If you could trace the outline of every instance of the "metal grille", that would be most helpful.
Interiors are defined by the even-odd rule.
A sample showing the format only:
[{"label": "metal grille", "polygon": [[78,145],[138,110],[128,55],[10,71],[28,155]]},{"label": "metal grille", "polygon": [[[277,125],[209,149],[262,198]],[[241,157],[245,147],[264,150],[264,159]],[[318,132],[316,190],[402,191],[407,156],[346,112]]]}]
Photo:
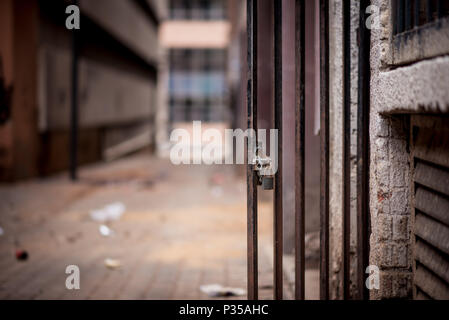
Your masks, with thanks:
[{"label": "metal grille", "polygon": [[170,115],[172,122],[180,122],[197,120],[204,121],[223,121],[227,108],[225,71],[226,65],[226,51],[221,49],[171,49],[169,58],[170,64],[169,91]]},{"label": "metal grille", "polygon": [[219,20],[226,19],[226,0],[170,0],[170,18],[176,20]]},{"label": "metal grille", "polygon": [[415,259],[416,265],[415,282],[417,299],[449,299],[449,171],[449,117],[412,116],[413,136],[413,149],[414,171],[413,180],[415,192],[414,200],[415,222]]},{"label": "metal grille", "polygon": [[449,16],[449,1],[445,0],[395,0],[393,3],[393,29],[394,34],[398,34],[421,27],[426,24],[434,22],[441,18]]},{"label": "metal grille", "polygon": [[[305,229],[305,107],[306,100],[305,91],[305,35],[307,31],[305,20],[305,0],[295,0],[295,54],[296,60],[295,97],[295,299],[301,300],[305,299],[305,249],[304,245]],[[357,201],[358,276],[357,283],[358,299],[368,299],[363,277],[368,263],[368,167],[369,159],[368,144],[370,65],[370,30],[364,27],[369,16],[364,9],[370,4],[370,0],[361,0],[359,25],[360,31],[359,45],[358,102],[358,121],[360,128],[358,135],[357,161],[358,165],[357,184],[360,191]],[[329,54],[330,50],[329,33],[329,0],[319,0],[320,18],[320,107],[321,113],[320,124],[321,148],[320,209],[320,299],[325,300],[329,299],[329,203],[330,199],[329,186],[329,87],[330,83],[329,70]],[[282,176],[282,114],[283,110],[282,93],[282,17],[282,1],[273,0],[274,88],[273,127],[279,130],[279,136],[277,154],[279,166],[274,178],[274,222],[273,261],[274,299],[283,299],[282,243],[283,239]],[[345,155],[343,176],[345,189],[342,197],[344,210],[342,258],[346,258],[344,265],[344,299],[350,299],[349,259],[350,229],[349,219],[350,173],[349,169],[350,125],[351,51],[350,2],[346,1],[344,6],[343,17],[344,41],[343,45],[344,69],[344,107],[345,111],[344,128],[344,151]],[[247,169],[248,285],[248,299],[258,299],[258,276],[257,191],[258,181],[254,168],[254,164],[248,163]],[[258,59],[258,17],[257,0],[247,0],[248,67],[247,118],[248,129],[257,129],[257,119],[258,107],[257,103]]]}]

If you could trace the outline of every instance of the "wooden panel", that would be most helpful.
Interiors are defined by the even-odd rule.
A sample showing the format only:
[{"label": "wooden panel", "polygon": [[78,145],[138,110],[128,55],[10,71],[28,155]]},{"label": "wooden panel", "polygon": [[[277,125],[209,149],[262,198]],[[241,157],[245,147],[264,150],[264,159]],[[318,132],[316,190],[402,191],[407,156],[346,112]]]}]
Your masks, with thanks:
[{"label": "wooden panel", "polygon": [[416,192],[415,199],[415,207],[421,211],[431,216],[441,222],[449,226],[449,200],[442,197],[423,188],[418,188]]},{"label": "wooden panel", "polygon": [[[13,70],[13,19],[13,0],[2,0],[0,3],[0,77],[3,77],[5,88],[9,88],[12,84]],[[13,153],[13,128],[11,122],[0,124],[0,181],[12,180],[12,169],[14,164]],[[4,88],[0,88],[1,91]]]},{"label": "wooden panel", "polygon": [[416,182],[427,187],[449,196],[449,172],[436,167],[434,167],[422,162],[417,162],[415,170],[415,182]]},{"label": "wooden panel", "polygon": [[37,110],[37,68],[38,18],[38,1],[18,0],[13,1],[14,9],[14,46],[13,69],[13,89],[12,108],[11,112],[13,132],[14,166],[13,175],[15,179],[22,179],[36,176],[38,173],[39,144]]},{"label": "wooden panel", "polygon": [[416,291],[416,299],[449,299],[449,197],[449,145],[449,116],[435,116],[413,115],[411,119],[412,132],[411,141],[415,163],[414,177],[415,187],[414,203],[415,207],[415,228],[416,240],[414,250],[416,265],[415,279]]},{"label": "wooden panel", "polygon": [[[154,109],[156,95],[154,82],[149,78],[132,73],[116,69],[112,67],[85,59],[80,59],[79,78],[80,124],[81,128],[104,126],[128,123],[150,119]],[[68,51],[48,47],[43,49],[41,53],[44,57],[46,77],[44,89],[45,93],[40,101],[46,105],[39,109],[46,109],[48,129],[68,129],[70,104],[70,55]]]},{"label": "wooden panel", "polygon": [[[66,130],[62,131],[53,131],[42,135],[43,149],[42,156],[42,160],[40,168],[42,175],[47,175],[62,171],[67,169],[69,162],[69,150],[70,132]],[[79,131],[78,154],[78,163],[81,165],[95,162],[101,159],[101,133],[99,129],[88,129]]]},{"label": "wooden panel", "polygon": [[148,17],[136,5],[132,0],[80,0],[80,9],[91,18],[128,47],[144,58],[150,64],[158,60],[158,52],[157,29],[156,25],[152,24]]},{"label": "wooden panel", "polygon": [[447,130],[440,130],[418,129],[417,139],[415,143],[414,153],[415,157],[422,159],[426,161],[434,163],[441,166],[449,167],[449,135]]},{"label": "wooden panel", "polygon": [[422,128],[434,129],[438,129],[449,130],[449,116],[445,115],[434,116],[432,115],[411,115],[411,125],[414,126]]},{"label": "wooden panel", "polygon": [[417,239],[416,243],[415,252],[415,257],[420,263],[424,265],[430,270],[448,283],[449,283],[449,263],[448,256],[443,255],[421,240]]},{"label": "wooden panel", "polygon": [[415,282],[417,286],[429,296],[434,299],[443,300],[449,300],[449,286],[422,266],[418,264],[416,271],[415,278]]},{"label": "wooden panel", "polygon": [[445,253],[449,255],[449,228],[438,222],[422,214],[417,212],[415,220],[415,232],[418,236]]}]

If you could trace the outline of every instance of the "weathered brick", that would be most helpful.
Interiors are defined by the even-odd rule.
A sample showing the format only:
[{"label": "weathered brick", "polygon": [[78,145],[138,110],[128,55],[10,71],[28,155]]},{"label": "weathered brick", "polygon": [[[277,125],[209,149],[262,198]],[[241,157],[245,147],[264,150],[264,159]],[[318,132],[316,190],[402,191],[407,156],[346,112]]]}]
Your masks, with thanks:
[{"label": "weathered brick", "polygon": [[409,240],[410,236],[409,227],[409,216],[403,215],[399,215],[401,216],[393,216],[393,240]]},{"label": "weathered brick", "polygon": [[377,136],[380,137],[388,137],[390,133],[390,125],[389,120],[388,118],[380,117],[379,118],[377,124]]},{"label": "weathered brick", "polygon": [[406,174],[408,170],[403,170],[405,169],[403,165],[392,163],[390,163],[391,170],[390,171],[390,186],[393,187],[405,187],[409,184],[408,183],[406,179]]},{"label": "weathered brick", "polygon": [[397,298],[412,298],[413,292],[412,287],[413,289],[412,282],[412,277],[411,273],[397,273],[399,274],[394,274],[394,276],[392,276],[392,297]]},{"label": "weathered brick", "polygon": [[378,224],[379,236],[379,240],[390,240],[392,236],[392,223],[393,219],[391,215],[383,214],[379,214],[378,219]]},{"label": "weathered brick", "polygon": [[392,192],[390,200],[390,212],[393,214],[404,215],[408,214],[408,207],[409,209],[408,201],[409,203],[408,194],[404,189],[395,189],[397,190],[392,190]]},{"label": "weathered brick", "polygon": [[398,139],[390,139],[389,142],[390,162],[398,162],[403,164],[407,164],[409,161],[409,154],[407,151],[406,144],[406,140]]},{"label": "weathered brick", "polygon": [[394,266],[393,255],[393,248],[392,244],[386,243],[385,244],[381,244],[379,247],[380,253],[380,266],[386,268],[392,267]]},{"label": "weathered brick", "polygon": [[396,244],[392,246],[392,266],[400,268],[405,268],[409,267],[408,250],[408,245],[402,244]]},{"label": "weathered brick", "polygon": [[387,138],[377,138],[375,141],[376,148],[378,153],[379,160],[383,159],[383,160],[387,161],[389,160],[388,153],[389,147],[388,149],[389,143],[389,139]]},{"label": "weathered brick", "polygon": [[376,178],[378,183],[380,187],[387,188],[389,188],[390,184],[390,165],[389,161],[378,161],[377,164],[376,173],[377,171],[377,176]]},{"label": "weathered brick", "polygon": [[379,297],[385,299],[391,298],[392,297],[393,287],[393,282],[392,275],[387,272],[380,272],[379,279],[380,277],[380,282]]},{"label": "weathered brick", "polygon": [[380,189],[378,192],[377,197],[378,208],[379,214],[383,213],[384,214],[390,214],[390,201],[391,193],[387,190],[389,189],[384,190]]}]

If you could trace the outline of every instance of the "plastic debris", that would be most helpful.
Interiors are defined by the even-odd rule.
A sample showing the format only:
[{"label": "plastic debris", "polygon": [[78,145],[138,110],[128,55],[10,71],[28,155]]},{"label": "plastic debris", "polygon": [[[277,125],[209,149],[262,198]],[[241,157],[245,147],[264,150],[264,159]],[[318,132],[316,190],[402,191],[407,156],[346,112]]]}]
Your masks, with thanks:
[{"label": "plastic debris", "polygon": [[4,229],[0,227],[0,236],[3,236],[4,234]]},{"label": "plastic debris", "polygon": [[119,220],[124,213],[126,209],[125,205],[124,204],[120,202],[116,202],[109,205],[101,209],[97,210],[92,210],[90,213],[91,218],[96,221],[102,222],[115,221]]},{"label": "plastic debris", "polygon": [[29,256],[27,251],[18,249],[15,254],[16,255],[16,259],[20,261],[25,261],[27,260]]},{"label": "plastic debris", "polygon": [[210,297],[231,297],[242,296],[246,294],[246,292],[244,289],[238,288],[224,287],[218,284],[210,284],[208,285],[204,285],[200,286],[200,290],[204,293],[208,295]]},{"label": "plastic debris", "polygon": [[210,190],[211,193],[213,197],[218,198],[220,198],[223,194],[223,188],[219,186],[213,186]]},{"label": "plastic debris", "polygon": [[101,235],[106,237],[110,236],[114,234],[114,231],[107,226],[105,225],[100,225],[99,227],[99,231]]},{"label": "plastic debris", "polygon": [[120,267],[121,267],[121,262],[119,260],[107,258],[104,261],[105,266],[110,269],[116,269]]}]

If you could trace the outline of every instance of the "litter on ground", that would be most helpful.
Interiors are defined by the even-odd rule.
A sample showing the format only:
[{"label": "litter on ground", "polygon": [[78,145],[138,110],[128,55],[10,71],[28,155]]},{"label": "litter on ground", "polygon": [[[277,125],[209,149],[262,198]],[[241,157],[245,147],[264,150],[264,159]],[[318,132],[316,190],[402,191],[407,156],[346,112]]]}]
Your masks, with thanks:
[{"label": "litter on ground", "polygon": [[246,294],[246,292],[244,289],[238,288],[224,287],[218,284],[210,284],[208,285],[204,285],[200,286],[200,290],[204,293],[208,295],[210,297],[231,297],[242,296]]},{"label": "litter on ground", "polygon": [[110,236],[114,234],[114,231],[107,226],[105,225],[100,225],[99,227],[99,231],[101,235],[106,237]]},{"label": "litter on ground", "polygon": [[92,210],[90,213],[91,218],[96,221],[101,222],[115,221],[119,220],[126,210],[126,208],[124,204],[120,202],[116,202],[106,206],[104,208],[96,210]]},{"label": "litter on ground", "polygon": [[25,261],[27,260],[29,256],[27,251],[18,249],[15,254],[16,255],[16,259],[20,261]]},{"label": "litter on ground", "polygon": [[120,267],[121,267],[121,262],[119,260],[107,258],[104,261],[105,266],[110,269],[116,269]]}]

